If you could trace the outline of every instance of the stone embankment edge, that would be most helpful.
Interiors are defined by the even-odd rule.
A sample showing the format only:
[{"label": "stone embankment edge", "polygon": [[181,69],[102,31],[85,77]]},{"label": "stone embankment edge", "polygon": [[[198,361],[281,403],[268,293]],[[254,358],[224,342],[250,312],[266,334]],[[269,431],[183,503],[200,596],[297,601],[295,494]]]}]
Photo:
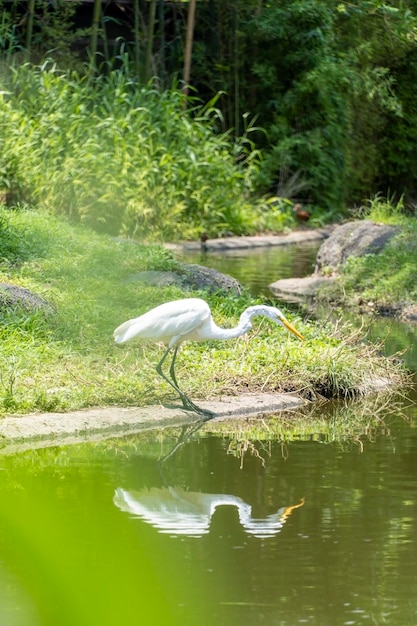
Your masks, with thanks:
[{"label": "stone embankment edge", "polygon": [[[194,423],[200,419],[198,415],[184,410],[180,407],[150,406],[146,407],[115,407],[95,408],[65,413],[35,413],[26,415],[6,417],[0,420],[0,454],[11,454],[30,449],[78,443],[109,438],[159,428],[180,426]],[[210,402],[206,400],[198,405],[215,413],[214,421],[230,417],[236,418],[252,417],[285,411],[293,411],[306,405],[307,401],[294,395],[261,393],[263,394],[244,394]]]},{"label": "stone embankment edge", "polygon": [[[293,231],[287,234],[266,235],[252,236],[230,237],[207,240],[204,244],[204,251],[230,251],[242,249],[252,249],[273,247],[308,242],[320,241],[326,239],[335,226],[329,226],[315,229],[305,229]],[[201,242],[194,241],[192,242],[184,242],[176,244],[166,243],[165,247],[175,252],[180,251],[197,251],[201,250],[202,246]]]}]

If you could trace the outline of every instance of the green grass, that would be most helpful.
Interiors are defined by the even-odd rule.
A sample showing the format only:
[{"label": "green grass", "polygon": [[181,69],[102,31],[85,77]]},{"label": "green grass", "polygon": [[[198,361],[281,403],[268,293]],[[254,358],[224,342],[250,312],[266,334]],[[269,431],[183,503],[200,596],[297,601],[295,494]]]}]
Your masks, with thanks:
[{"label": "green grass", "polygon": [[[119,347],[113,344],[112,332],[122,321],[138,315],[162,302],[196,294],[182,292],[178,287],[156,288],[128,280],[131,275],[146,269],[171,269],[177,264],[169,252],[157,245],[144,246],[116,240],[42,211],[19,210],[11,212],[3,211],[0,237],[9,252],[0,265],[0,281],[22,285],[45,299],[53,306],[50,312],[30,314],[20,308],[2,310],[0,322],[1,345],[0,362],[0,411],[4,413],[77,409],[90,406],[154,404],[174,399],[173,392],[156,373],[155,365],[161,356],[161,348],[150,343],[132,343]],[[375,378],[384,378],[399,385],[405,379],[401,367],[380,356],[377,349],[347,328],[335,329],[288,316],[307,339],[304,343],[263,319],[257,322],[249,338],[226,342],[211,341],[200,344],[185,344],[178,359],[177,375],[184,389],[195,399],[210,398],[247,391],[288,391],[300,393],[307,397],[348,397],[371,390]],[[235,324],[243,308],[255,302],[247,293],[235,299],[221,294],[210,296],[199,294],[209,300],[217,323],[224,326]]]}]

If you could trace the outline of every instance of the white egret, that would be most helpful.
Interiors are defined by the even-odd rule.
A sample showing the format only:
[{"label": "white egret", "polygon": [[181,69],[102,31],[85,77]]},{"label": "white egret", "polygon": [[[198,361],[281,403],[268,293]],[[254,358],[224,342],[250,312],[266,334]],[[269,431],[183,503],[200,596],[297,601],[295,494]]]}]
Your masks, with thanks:
[{"label": "white egret", "polygon": [[183,488],[171,486],[167,488],[159,488],[143,489],[139,491],[128,491],[121,488],[116,489],[113,500],[114,504],[121,510],[152,525],[161,533],[168,533],[172,535],[183,535],[191,537],[200,537],[209,532],[212,518],[216,509],[221,506],[233,506],[237,508],[240,522],[246,533],[259,538],[266,538],[275,536],[281,531],[286,521],[294,509],[304,506],[304,497],[295,505],[280,508],[275,512],[262,518],[255,517],[252,512],[252,506],[239,497],[231,494],[215,494],[187,491]]},{"label": "white egret", "polygon": [[[196,406],[179,387],[175,373],[175,364],[178,348],[185,340],[200,341],[213,339],[220,340],[232,339],[244,335],[252,328],[251,319],[256,316],[264,316],[276,323],[285,327],[300,339],[304,339],[300,333],[292,326],[279,309],[264,305],[257,305],[249,307],[241,314],[238,325],[234,328],[226,329],[218,327],[213,320],[209,306],[204,300],[197,298],[189,298],[164,303],[136,318],[128,320],[113,331],[116,344],[122,344],[135,338],[148,339],[164,343],[167,348],[156,368],[159,375],[174,388],[181,398],[184,408],[208,416],[214,416],[211,412]],[[162,367],[168,355],[173,350],[173,354],[169,370],[170,378],[164,374]]]}]

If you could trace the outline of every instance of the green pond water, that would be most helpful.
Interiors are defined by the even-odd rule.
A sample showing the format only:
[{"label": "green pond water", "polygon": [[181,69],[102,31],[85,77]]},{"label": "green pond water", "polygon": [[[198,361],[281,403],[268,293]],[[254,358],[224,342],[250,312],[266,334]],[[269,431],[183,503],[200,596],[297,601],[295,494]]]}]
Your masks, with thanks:
[{"label": "green pond water", "polygon": [[317,251],[321,243],[312,241],[301,244],[293,245],[274,246],[263,248],[228,250],[214,253],[210,252],[205,253],[188,252],[183,254],[183,261],[190,263],[197,263],[217,270],[237,278],[254,295],[266,295],[271,298],[271,293],[268,288],[269,284],[281,278],[300,277],[311,274],[314,270]]},{"label": "green pond water", "polygon": [[[234,626],[311,624],[320,626],[365,625],[415,626],[417,622],[417,414],[415,390],[406,397],[393,398],[387,406],[380,397],[344,406],[333,402],[314,407],[297,431],[297,415],[285,418],[287,430],[280,430],[278,418],[265,416],[250,439],[239,428],[214,435],[207,424],[193,433],[173,428],[81,444],[40,447],[0,454],[0,626],[169,625]],[[385,338],[388,353],[408,345],[408,365],[417,370],[416,328],[381,320],[374,333]],[[340,426],[354,418],[356,428],[344,431]],[[297,436],[285,435],[292,427]]]}]

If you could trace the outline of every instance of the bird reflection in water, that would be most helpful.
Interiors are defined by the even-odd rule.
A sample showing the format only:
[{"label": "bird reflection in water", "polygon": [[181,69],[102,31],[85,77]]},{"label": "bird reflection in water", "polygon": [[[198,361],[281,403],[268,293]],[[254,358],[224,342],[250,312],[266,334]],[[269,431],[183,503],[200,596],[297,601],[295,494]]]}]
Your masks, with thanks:
[{"label": "bird reflection in water", "polygon": [[198,492],[187,491],[179,487],[143,489],[139,491],[128,491],[121,488],[116,489],[114,497],[114,503],[119,509],[147,522],[157,528],[159,532],[192,537],[200,537],[210,532],[211,519],[217,507],[227,505],[237,507],[240,522],[247,534],[260,538],[273,537],[279,533],[293,510],[303,506],[304,498],[297,504],[281,508],[276,512],[263,518],[257,518],[252,516],[252,507],[238,496],[226,494],[210,494]]}]

